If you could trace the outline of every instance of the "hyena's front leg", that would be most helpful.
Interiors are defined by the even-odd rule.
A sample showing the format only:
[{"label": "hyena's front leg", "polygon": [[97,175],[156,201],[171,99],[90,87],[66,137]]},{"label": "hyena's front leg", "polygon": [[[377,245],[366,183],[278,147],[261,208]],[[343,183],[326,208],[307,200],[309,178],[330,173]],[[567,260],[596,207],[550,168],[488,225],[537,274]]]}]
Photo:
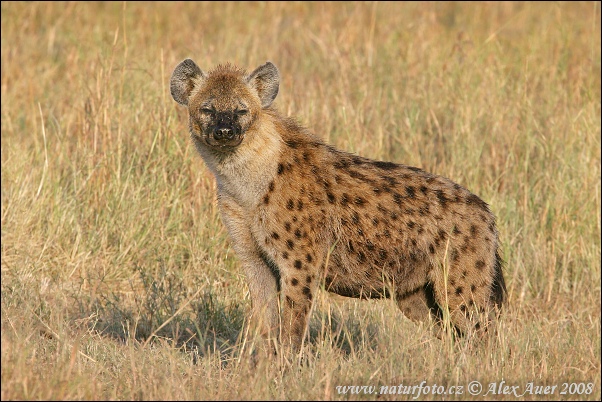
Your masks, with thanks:
[{"label": "hyena's front leg", "polygon": [[294,352],[299,351],[308,326],[309,316],[318,285],[319,275],[318,267],[321,259],[316,253],[303,253],[296,256],[289,257],[285,264],[282,264],[282,315],[281,340],[283,348]]},{"label": "hyena's front leg", "polygon": [[278,338],[279,320],[279,279],[278,274],[261,253],[251,233],[248,222],[244,218],[244,213],[237,203],[226,197],[220,197],[218,201],[223,220],[230,234],[235,251],[242,264],[249,288],[252,304],[252,314],[249,321],[253,330],[259,330],[263,338],[271,345],[267,351],[273,351],[273,342]]},{"label": "hyena's front leg", "polygon": [[285,350],[289,349],[294,352],[299,351],[305,334],[309,319],[309,315],[317,287],[317,283],[316,276],[309,271],[305,271],[297,275],[293,274],[288,278],[283,280],[282,292],[283,296],[281,338],[283,346]]}]

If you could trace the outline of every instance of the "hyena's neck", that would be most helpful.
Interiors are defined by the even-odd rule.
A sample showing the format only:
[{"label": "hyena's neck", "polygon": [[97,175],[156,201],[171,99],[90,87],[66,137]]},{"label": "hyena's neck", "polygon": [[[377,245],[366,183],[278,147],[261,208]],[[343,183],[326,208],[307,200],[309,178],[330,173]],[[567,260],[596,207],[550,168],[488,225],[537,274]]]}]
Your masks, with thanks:
[{"label": "hyena's neck", "polygon": [[275,178],[282,145],[282,139],[271,116],[263,114],[253,127],[249,128],[241,145],[230,154],[221,156],[202,154],[203,158],[216,177],[219,192],[234,198],[240,204],[244,207],[251,208],[255,206],[268,189],[269,183]]}]

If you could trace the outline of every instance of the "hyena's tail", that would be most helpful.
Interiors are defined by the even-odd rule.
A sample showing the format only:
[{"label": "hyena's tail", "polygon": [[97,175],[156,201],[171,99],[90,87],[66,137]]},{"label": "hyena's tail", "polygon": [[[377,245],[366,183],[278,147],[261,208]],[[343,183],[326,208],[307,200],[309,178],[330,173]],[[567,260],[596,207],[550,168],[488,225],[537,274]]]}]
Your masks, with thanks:
[{"label": "hyena's tail", "polygon": [[494,276],[492,284],[490,300],[499,310],[507,299],[507,292],[504,278],[502,270],[503,270],[503,261],[497,250],[495,256]]}]

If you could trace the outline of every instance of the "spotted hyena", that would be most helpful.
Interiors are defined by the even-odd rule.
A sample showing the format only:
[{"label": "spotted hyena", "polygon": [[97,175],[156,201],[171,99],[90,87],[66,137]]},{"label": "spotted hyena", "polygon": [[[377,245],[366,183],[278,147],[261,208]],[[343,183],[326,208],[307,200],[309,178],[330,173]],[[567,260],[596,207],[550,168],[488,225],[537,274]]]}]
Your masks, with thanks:
[{"label": "spotted hyena", "polygon": [[498,311],[506,296],[495,218],[484,201],[463,187],[443,177],[407,165],[373,160],[335,149],[291,119],[282,116],[271,105],[279,90],[279,71],[270,61],[249,73],[230,64],[220,65],[206,74],[189,58],[176,67],[171,78],[171,93],[175,101],[188,108],[190,134],[195,147],[217,180],[219,209],[247,278],[253,306],[253,319],[267,335],[297,349],[303,339],[312,302],[319,287],[343,296],[359,298],[394,298],[404,314],[413,320],[433,319],[440,323],[449,311],[449,321],[457,333],[482,332],[490,320],[490,311]]}]

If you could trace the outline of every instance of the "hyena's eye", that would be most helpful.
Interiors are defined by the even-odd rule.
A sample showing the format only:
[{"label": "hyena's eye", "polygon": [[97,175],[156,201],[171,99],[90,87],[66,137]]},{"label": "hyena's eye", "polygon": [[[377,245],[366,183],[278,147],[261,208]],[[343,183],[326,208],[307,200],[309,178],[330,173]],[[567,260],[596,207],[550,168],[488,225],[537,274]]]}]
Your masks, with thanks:
[{"label": "hyena's eye", "polygon": [[203,114],[207,115],[211,115],[213,114],[213,110],[208,108],[201,108],[200,111]]},{"label": "hyena's eye", "polygon": [[243,109],[239,110],[236,110],[235,113],[240,116],[245,115],[249,112],[247,111],[249,110]]}]

